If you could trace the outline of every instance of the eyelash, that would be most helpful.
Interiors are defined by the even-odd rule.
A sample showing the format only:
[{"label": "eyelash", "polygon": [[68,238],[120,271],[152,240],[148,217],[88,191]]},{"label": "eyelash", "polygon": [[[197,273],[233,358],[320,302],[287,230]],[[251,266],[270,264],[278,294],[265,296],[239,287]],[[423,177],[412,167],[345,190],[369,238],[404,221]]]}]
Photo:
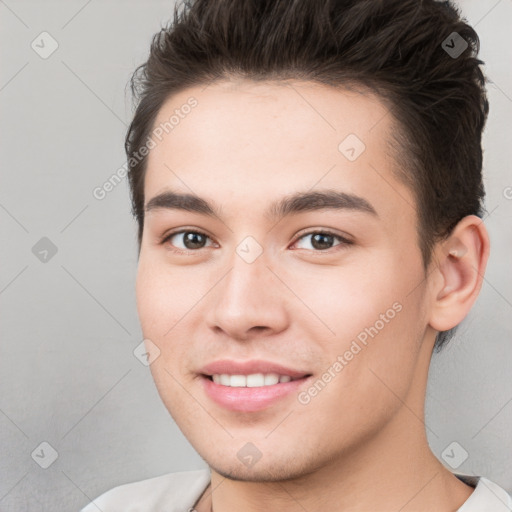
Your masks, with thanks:
[{"label": "eyelash", "polygon": [[[306,232],[297,237],[293,243],[293,245],[305,237],[320,234],[331,236],[338,240],[340,243],[328,249],[320,250],[312,250],[313,253],[332,253],[332,251],[342,250],[345,247],[353,244],[352,241],[327,229],[315,230]],[[160,242],[162,245],[167,244],[172,237],[179,234],[190,233],[201,235],[206,237],[211,240],[211,237],[204,233],[193,229],[183,229],[164,235]],[[198,249],[190,249],[184,250],[172,246],[172,251],[180,255],[185,255],[189,256],[206,248],[205,247]]]}]

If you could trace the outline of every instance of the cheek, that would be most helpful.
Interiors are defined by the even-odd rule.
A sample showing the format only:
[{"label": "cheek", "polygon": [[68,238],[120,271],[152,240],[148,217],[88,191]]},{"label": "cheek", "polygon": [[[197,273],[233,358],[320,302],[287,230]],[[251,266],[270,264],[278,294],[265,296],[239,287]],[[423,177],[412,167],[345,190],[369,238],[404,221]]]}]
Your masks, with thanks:
[{"label": "cheek", "polygon": [[413,384],[424,332],[424,300],[423,287],[419,286],[413,293],[411,282],[418,283],[423,272],[416,273],[410,269],[388,267],[388,275],[377,278],[373,285],[367,282],[363,293],[354,297],[351,306],[355,321],[349,343],[355,343],[361,347],[361,351],[355,357],[359,362],[353,365],[345,375],[350,382],[349,386],[358,386],[355,395],[368,398],[368,403],[378,402],[384,407],[396,407],[405,399]]},{"label": "cheek", "polygon": [[288,272],[282,268],[282,272],[287,274],[285,278],[296,295],[305,304],[299,305],[305,312],[305,305],[311,313],[294,317],[299,322],[306,322],[323,330],[328,339],[349,340],[356,336],[361,331],[377,323],[381,330],[381,315],[390,310],[384,320],[395,319],[397,306],[393,309],[394,303],[403,301],[403,294],[400,288],[401,283],[390,270],[390,266],[384,258],[372,260],[350,261],[338,267],[310,267]]},{"label": "cheek", "polygon": [[418,354],[424,326],[423,288],[417,285],[424,278],[421,266],[411,263],[407,265],[381,253],[375,260],[338,269],[328,268],[319,270],[308,276],[297,274],[292,285],[298,296],[303,297],[312,314],[295,317],[303,332],[309,331],[308,338],[317,342],[325,357],[324,365],[328,368],[338,360],[338,355],[343,358],[343,370],[338,374],[341,387],[358,388],[364,394],[373,392],[372,387],[383,387],[371,370],[380,375],[386,375],[397,389],[403,390],[411,378]]},{"label": "cheek", "polygon": [[202,291],[199,286],[200,280],[195,280],[188,271],[178,270],[173,270],[156,258],[140,257],[136,281],[136,291],[137,309],[141,326],[145,336],[161,338],[180,321],[180,320],[193,306],[200,299]]},{"label": "cheek", "polygon": [[167,299],[162,293],[163,290],[158,286],[158,282],[156,274],[146,262],[143,256],[139,261],[136,282],[136,298],[138,314],[144,337],[150,338],[154,335],[155,323],[161,316],[160,310]]},{"label": "cheek", "polygon": [[189,307],[181,295],[183,291],[176,283],[178,276],[174,276],[154,260],[147,257],[140,256],[136,280],[136,294],[138,315],[144,339],[149,340],[159,348],[159,355],[149,366],[154,381],[161,398],[171,412],[186,406],[186,396],[182,395],[180,385],[181,377],[175,365],[177,361],[183,361],[183,357],[186,346],[177,342],[180,334],[183,338],[183,327],[186,322],[182,320]]},{"label": "cheek", "polygon": [[136,282],[137,311],[144,338],[152,341],[159,349],[159,357],[151,364],[150,368],[158,388],[179,391],[171,375],[179,379],[189,373],[189,366],[201,348],[191,344],[191,340],[197,339],[196,330],[204,328],[202,310],[208,290],[213,286],[205,272],[200,273],[193,265],[173,268],[157,256],[149,255],[152,257],[140,257]]}]

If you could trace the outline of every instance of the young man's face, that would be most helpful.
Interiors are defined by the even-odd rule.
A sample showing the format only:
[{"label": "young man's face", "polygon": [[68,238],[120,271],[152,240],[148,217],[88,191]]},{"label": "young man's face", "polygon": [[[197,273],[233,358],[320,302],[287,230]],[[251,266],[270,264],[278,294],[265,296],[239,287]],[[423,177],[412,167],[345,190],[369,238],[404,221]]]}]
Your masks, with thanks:
[{"label": "young man's face", "polygon": [[[372,439],[406,429],[421,431],[422,399],[435,332],[429,327],[428,285],[418,244],[415,204],[412,192],[393,176],[395,164],[387,147],[394,121],[383,105],[371,96],[306,83],[282,84],[241,82],[236,85],[221,83],[186,90],[170,98],[160,111],[154,127],[169,120],[176,110],[187,113],[150,153],[145,183],[146,213],[137,282],[138,312],[150,353],[156,344],[161,353],[150,366],[159,392],[170,413],[196,450],[217,473],[248,480],[277,480],[304,475],[370,445]],[[188,211],[174,206],[170,196],[155,197],[167,193],[195,195],[212,206],[215,216],[202,211]],[[273,207],[298,194],[317,195],[286,204],[285,212]],[[275,373],[294,377],[292,382],[275,383]],[[194,108],[180,109],[192,95],[198,102]],[[224,374],[221,383],[211,381],[211,374]],[[321,209],[318,194],[330,194]]]}]

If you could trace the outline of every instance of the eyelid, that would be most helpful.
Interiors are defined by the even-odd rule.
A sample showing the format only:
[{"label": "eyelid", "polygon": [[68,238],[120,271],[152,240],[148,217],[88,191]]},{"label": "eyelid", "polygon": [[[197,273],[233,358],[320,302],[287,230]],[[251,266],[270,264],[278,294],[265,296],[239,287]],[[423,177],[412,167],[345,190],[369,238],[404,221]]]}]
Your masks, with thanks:
[{"label": "eyelid", "polygon": [[213,241],[213,237],[204,230],[192,227],[184,227],[176,228],[175,230],[167,231],[162,235],[159,238],[160,243],[164,243],[170,238],[175,235],[183,233],[194,233],[199,234],[205,236]]}]

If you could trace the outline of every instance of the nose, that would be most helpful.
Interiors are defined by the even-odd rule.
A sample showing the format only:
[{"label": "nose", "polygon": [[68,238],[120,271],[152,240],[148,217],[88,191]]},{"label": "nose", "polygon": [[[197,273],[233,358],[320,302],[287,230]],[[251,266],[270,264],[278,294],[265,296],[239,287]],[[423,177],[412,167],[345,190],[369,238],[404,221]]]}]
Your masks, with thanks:
[{"label": "nose", "polygon": [[286,329],[289,321],[287,305],[289,298],[283,285],[267,265],[267,261],[263,254],[252,263],[248,263],[234,253],[231,267],[225,276],[212,291],[211,304],[206,316],[207,323],[210,328],[232,339],[245,341],[256,336],[265,336],[278,333]]}]

